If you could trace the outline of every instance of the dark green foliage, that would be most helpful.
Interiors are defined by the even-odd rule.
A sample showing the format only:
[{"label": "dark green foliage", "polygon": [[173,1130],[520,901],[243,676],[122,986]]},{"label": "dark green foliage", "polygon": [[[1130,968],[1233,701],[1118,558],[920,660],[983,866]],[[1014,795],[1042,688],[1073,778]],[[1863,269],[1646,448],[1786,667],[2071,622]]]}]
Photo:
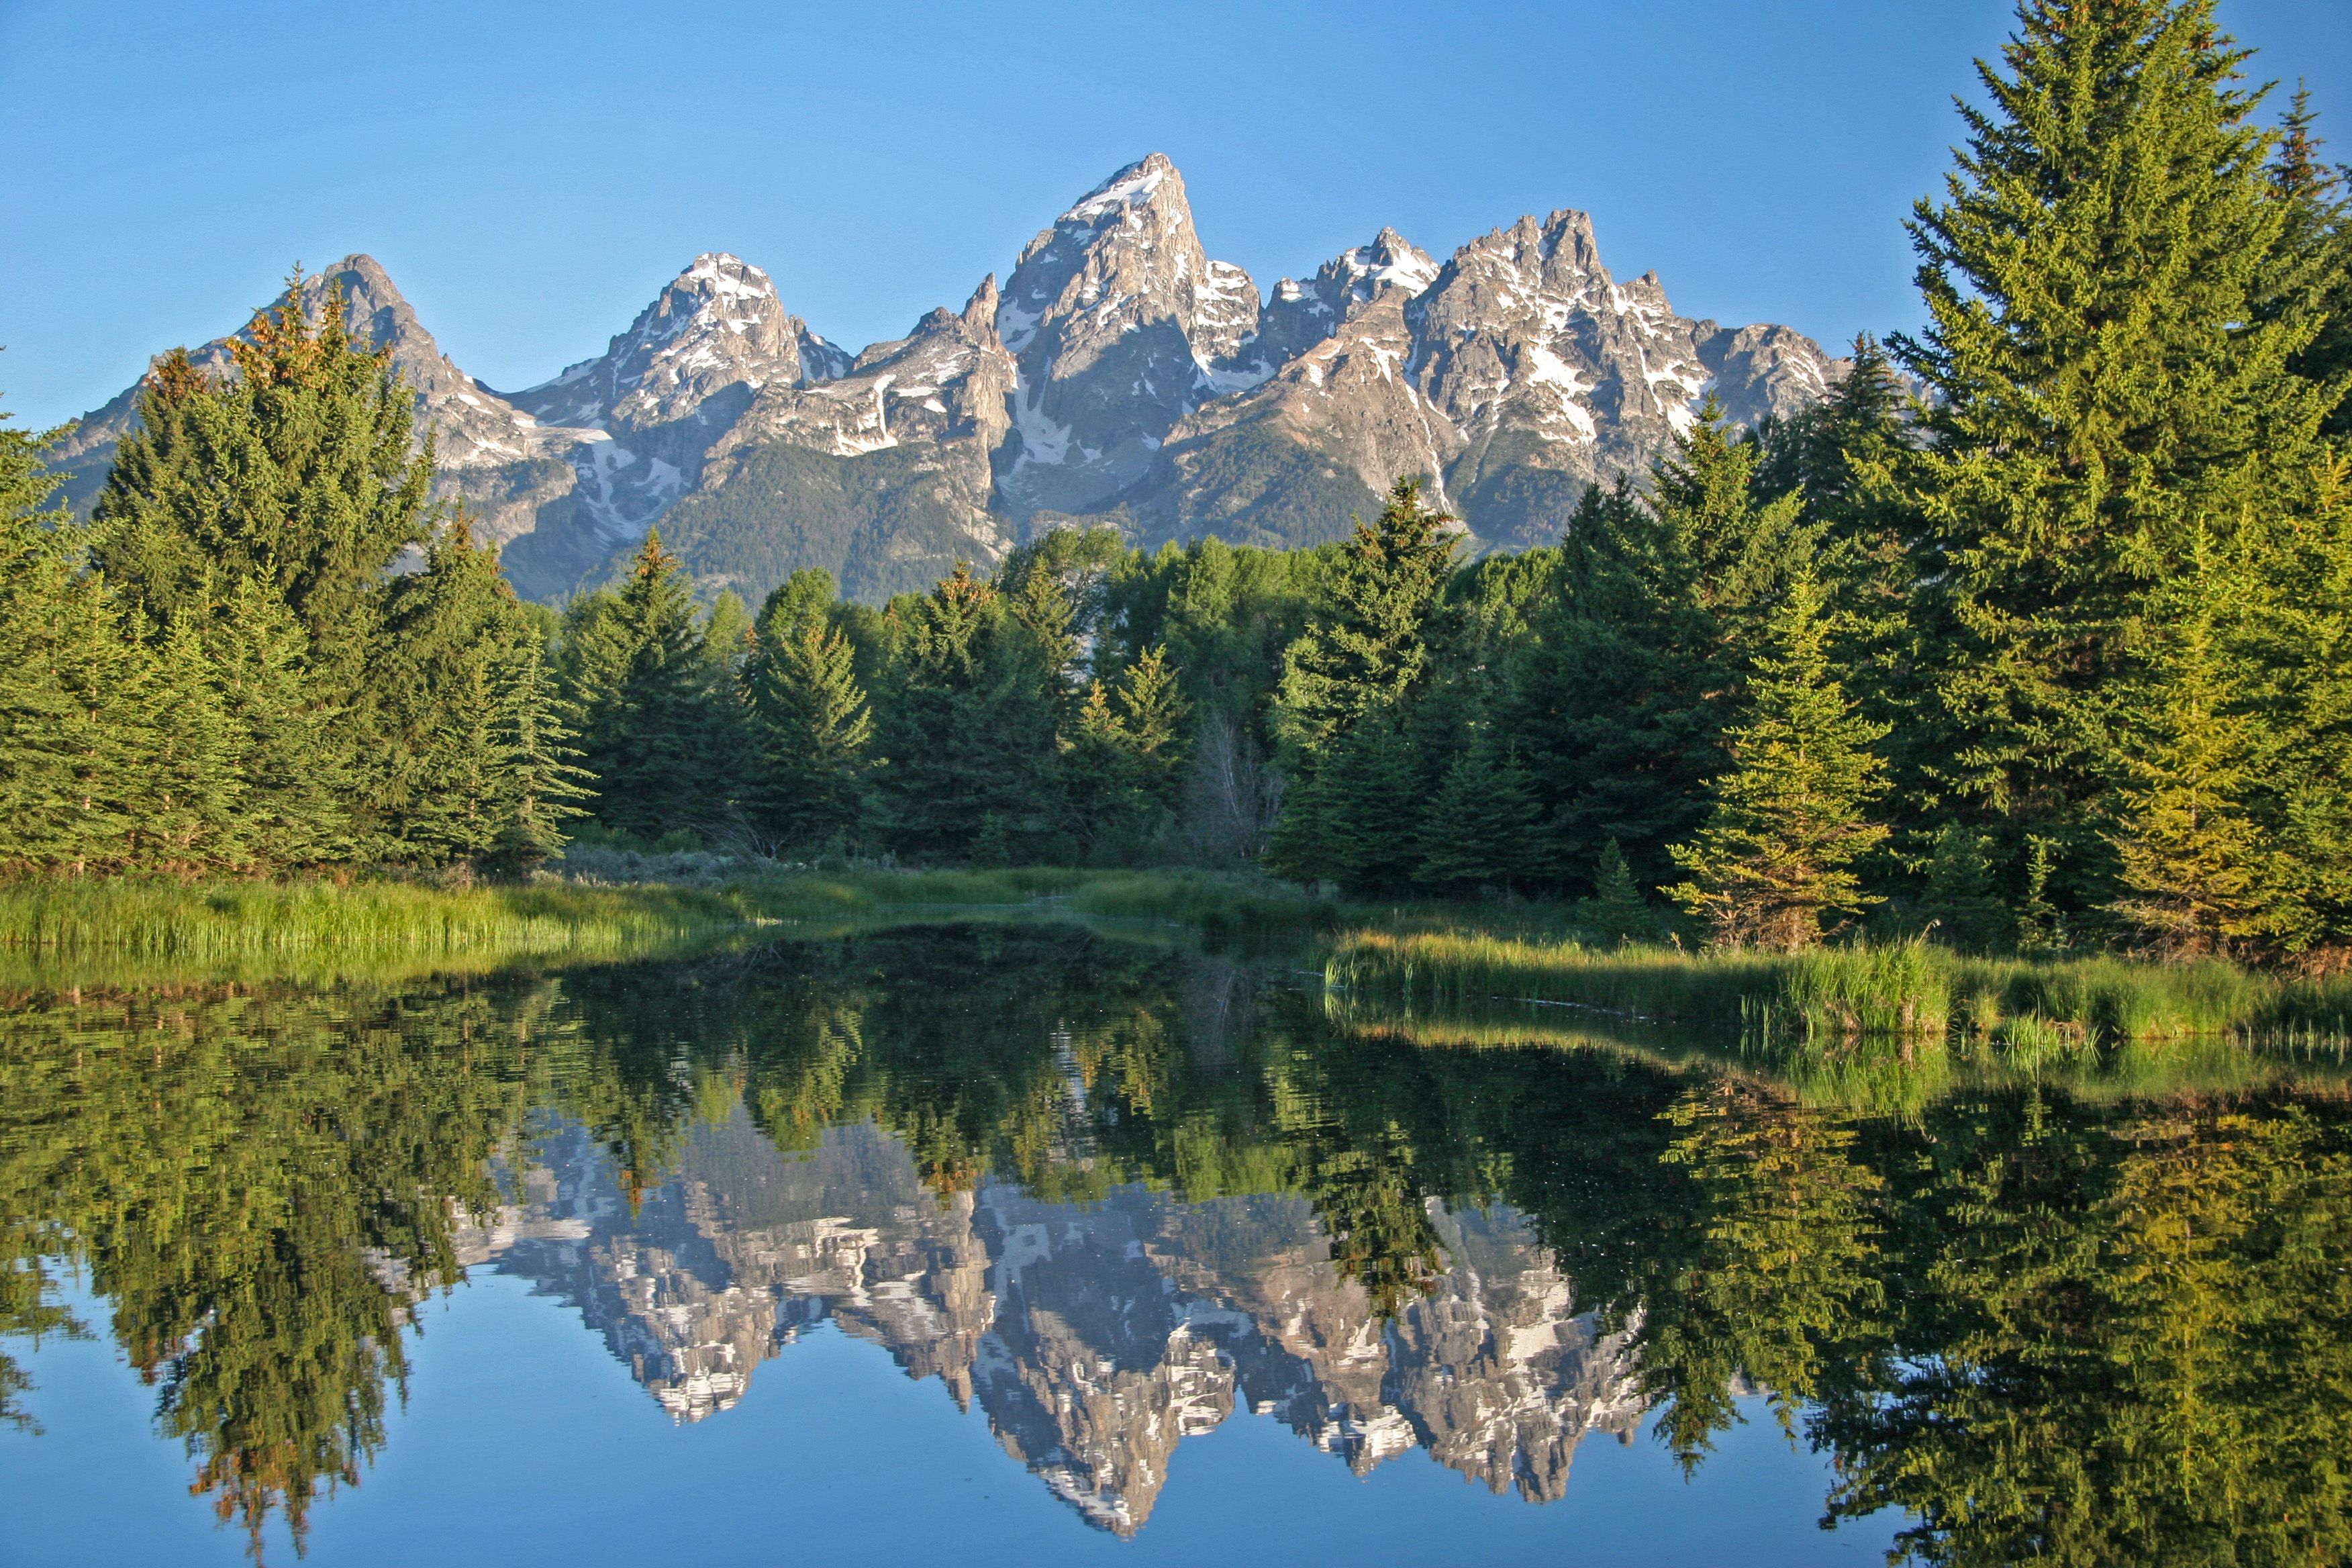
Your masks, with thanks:
[{"label": "dark green foliage", "polygon": [[2243,54],[2217,31],[2209,0],[2028,0],[2000,69],[1980,68],[1990,105],[1963,110],[1969,134],[1942,202],[1920,204],[1913,228],[1930,326],[1921,340],[1896,339],[1897,355],[1937,394],[1925,412],[1926,445],[1909,465],[1924,522],[1919,639],[1932,679],[1936,787],[2002,825],[2008,846],[2039,834],[2062,851],[2052,892],[2063,909],[2087,912],[2115,898],[2118,868],[2101,826],[2126,763],[2116,703],[2147,658],[2151,608],[2200,529],[2228,553],[2240,529],[2272,536],[2310,512],[2321,455],[2319,430],[2340,394],[2295,373],[2319,326],[2292,232],[2297,219],[2266,168],[2271,137],[2249,119],[2260,95],[2240,85]]},{"label": "dark green foliage", "polygon": [[1097,849],[1137,846],[1167,830],[1178,805],[1185,752],[1181,737],[1187,710],[1161,647],[1148,648],[1121,672],[1114,689],[1094,680],[1077,716],[1070,746],[1064,758],[1067,795],[1077,837]]},{"label": "dark green foliage", "polygon": [[[87,563],[80,531],[39,510],[44,490],[24,469],[33,447],[16,437],[0,456],[8,535],[7,602],[0,610],[12,670],[0,678],[0,774],[31,812],[0,829],[0,860],[24,869],[276,872],[357,863],[525,865],[559,845],[562,801],[579,789],[546,696],[534,625],[459,517],[436,529],[425,506],[432,456],[412,449],[411,396],[382,356],[352,346],[333,297],[315,324],[300,310],[298,289],[233,345],[234,374],[207,378],[180,353],[163,357],[142,392],[142,428],[124,440],[89,528]],[[425,545],[423,571],[395,572],[402,552]]]},{"label": "dark green foliage", "polygon": [[1056,781],[1059,731],[1070,699],[1060,659],[1067,655],[1067,608],[1057,584],[1043,574],[1022,584],[1019,601],[961,567],[927,596],[898,602],[895,654],[877,706],[878,749],[893,761],[878,780],[877,809],[884,837],[903,853],[961,861],[979,855],[1041,857],[1053,847],[1064,813]]},{"label": "dark green foliage", "polygon": [[1668,874],[1667,847],[1690,833],[1704,812],[1703,786],[1720,764],[1717,747],[1765,610],[1785,588],[1808,536],[1797,495],[1759,500],[1755,480],[1760,448],[1724,429],[1711,405],[1673,459],[1658,466],[1652,500],[1623,487],[1588,489],[1568,532],[1550,598],[1532,614],[1532,635],[1508,658],[1500,712],[1539,789],[1551,839],[1541,867],[1552,878],[1573,884],[1614,838],[1645,886]]},{"label": "dark green foliage", "polygon": [[1430,670],[1443,593],[1453,567],[1457,538],[1446,530],[1454,520],[1424,504],[1419,479],[1399,479],[1375,523],[1358,522],[1353,538],[1324,575],[1318,609],[1286,654],[1279,700],[1279,734],[1289,752],[1311,769],[1369,711],[1402,706]]},{"label": "dark green foliage", "polygon": [[743,806],[755,829],[782,846],[807,847],[854,835],[863,817],[868,773],[878,760],[870,754],[874,726],[847,639],[825,623],[825,605],[814,605],[816,574],[803,573],[774,595],[763,615],[748,676],[748,720],[751,742]]},{"label": "dark green foliage", "polygon": [[1672,848],[1673,858],[1689,876],[1666,894],[1706,922],[1719,945],[1793,951],[1819,941],[1825,919],[1853,915],[1879,900],[1863,889],[1854,864],[1887,835],[1867,814],[1884,792],[1884,762],[1871,750],[1885,731],[1858,717],[1828,664],[1820,588],[1808,573],[1797,578],[1770,622],[1767,642],[1755,659],[1741,722],[1725,732],[1730,767],[1711,785],[1712,810],[1695,837]]},{"label": "dark green foliage", "polygon": [[1497,742],[1490,728],[1482,726],[1448,768],[1421,825],[1418,879],[1429,887],[1456,892],[1474,892],[1484,887],[1508,890],[1529,880],[1528,866],[1538,837],[1538,821],[1532,784],[1515,753]]},{"label": "dark green foliage", "polygon": [[1593,893],[1575,905],[1576,924],[1588,937],[1605,945],[1655,938],[1662,926],[1659,915],[1633,879],[1621,847],[1613,837],[1604,843],[1593,877]]},{"label": "dark green foliage", "polygon": [[715,684],[715,671],[724,667],[697,625],[690,584],[656,531],[649,531],[622,586],[575,601],[566,615],[562,664],[565,704],[579,716],[583,763],[596,779],[595,819],[614,830],[654,839],[676,828],[701,829],[719,823],[729,806],[737,759],[729,750],[733,730],[730,703]]},{"label": "dark green foliage", "polygon": [[2018,919],[1998,895],[1988,836],[1958,823],[1947,823],[1937,834],[1932,853],[1927,863],[1917,908],[1923,925],[1933,922],[1936,936],[1945,943],[1965,952],[2001,951],[2011,945],[2018,932]]},{"label": "dark green foliage", "polygon": [[413,398],[383,354],[359,350],[346,334],[340,294],[330,293],[315,323],[302,310],[298,276],[280,307],[257,316],[241,338],[231,341],[235,374],[207,380],[180,353],[166,357],[150,377],[141,403],[142,428],[124,438],[93,514],[94,563],[157,632],[183,618],[200,630],[221,614],[236,582],[252,577],[280,595],[310,639],[309,668],[338,700],[360,690],[380,620],[382,575],[402,551],[427,540],[432,452],[413,450]]}]

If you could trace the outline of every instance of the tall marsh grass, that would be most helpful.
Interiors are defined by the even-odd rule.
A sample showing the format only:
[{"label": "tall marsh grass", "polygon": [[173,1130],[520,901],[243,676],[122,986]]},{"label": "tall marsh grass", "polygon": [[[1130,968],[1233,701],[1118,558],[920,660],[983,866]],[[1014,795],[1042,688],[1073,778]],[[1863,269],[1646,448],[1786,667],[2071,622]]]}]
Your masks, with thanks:
[{"label": "tall marsh grass", "polygon": [[2352,982],[2290,982],[2218,963],[2152,963],[2103,956],[2045,962],[1969,957],[1922,943],[1818,949],[1796,954],[1685,952],[1652,947],[1609,951],[1473,933],[1408,933],[1359,930],[1339,939],[1326,965],[1327,984],[1369,995],[1454,1004],[1513,999],[1584,1006],[1637,1020],[1723,1027],[1765,1038],[1975,1038],[2040,1055],[2081,1045],[2232,1037],[2255,1046],[2296,1043],[2315,1049],[2352,1039]]},{"label": "tall marsh grass", "polygon": [[598,888],[555,883],[449,889],[408,883],[243,883],[209,885],[156,881],[0,884],[0,953],[49,957],[112,955],[203,961],[259,960],[333,951],[395,952],[449,957],[604,951],[706,934],[743,923],[748,913],[740,901],[717,893],[656,887]]}]

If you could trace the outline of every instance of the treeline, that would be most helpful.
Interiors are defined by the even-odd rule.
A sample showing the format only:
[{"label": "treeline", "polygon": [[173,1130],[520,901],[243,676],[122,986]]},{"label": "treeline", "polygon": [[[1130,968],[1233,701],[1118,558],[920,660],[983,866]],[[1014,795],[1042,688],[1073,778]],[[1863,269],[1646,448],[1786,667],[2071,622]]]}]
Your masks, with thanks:
[{"label": "treeline", "polygon": [[1465,561],[1462,532],[1410,481],[1345,545],[1282,553],[1202,542],[1144,557],[1107,531],[1057,532],[879,609],[843,601],[823,573],[800,573],[754,613],[730,594],[709,611],[653,535],[623,581],[547,618],[515,602],[461,520],[434,527],[400,390],[381,363],[287,310],[256,322],[229,377],[163,362],[89,529],[89,550],[41,512],[36,442],[0,437],[9,531],[0,682],[0,860],[47,870],[532,863],[583,807],[611,835],[737,841],[777,856],[884,855],[932,863],[1248,861],[1359,893],[1577,898],[1592,933],[1795,947],[1854,925],[1988,949],[2116,942],[2326,963],[2352,947],[2352,246],[2344,172],[2325,163],[2303,99],[2272,130],[2206,0],[2027,4],[1944,192],[1913,218],[1928,328],[1857,348],[1851,373],[1812,413],[1738,432],[1708,408],[1643,481],[1588,490],[1557,547]]}]

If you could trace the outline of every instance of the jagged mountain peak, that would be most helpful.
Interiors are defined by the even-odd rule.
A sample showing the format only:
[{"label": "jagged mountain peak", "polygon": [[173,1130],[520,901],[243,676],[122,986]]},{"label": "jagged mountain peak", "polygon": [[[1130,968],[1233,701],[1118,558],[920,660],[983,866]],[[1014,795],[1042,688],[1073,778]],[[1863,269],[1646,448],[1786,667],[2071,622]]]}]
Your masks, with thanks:
[{"label": "jagged mountain peak", "polygon": [[[700,415],[706,424],[730,421],[762,385],[827,379],[845,372],[852,357],[810,331],[804,321],[785,310],[770,274],[728,252],[701,253],[674,278],[599,356],[570,365],[555,379],[509,396],[541,420],[568,426],[642,430]],[[727,407],[705,411],[706,402],[732,390]]]},{"label": "jagged mountain peak", "polygon": [[1130,224],[1139,221],[1142,210],[1162,205],[1181,221],[1189,221],[1190,214],[1181,174],[1166,154],[1155,152],[1110,175],[1059,216],[1056,226],[1070,226],[1101,229],[1113,221]]},{"label": "jagged mountain peak", "polygon": [[995,315],[999,339],[1019,366],[1011,441],[995,461],[1000,492],[1015,511],[1077,510],[1097,504],[1142,475],[1171,426],[1206,398],[1254,387],[1271,372],[1244,350],[1259,327],[1259,292],[1243,268],[1208,258],[1195,230],[1181,174],[1165,154],[1152,153],[1098,184],[1029,243],[1006,280]]}]

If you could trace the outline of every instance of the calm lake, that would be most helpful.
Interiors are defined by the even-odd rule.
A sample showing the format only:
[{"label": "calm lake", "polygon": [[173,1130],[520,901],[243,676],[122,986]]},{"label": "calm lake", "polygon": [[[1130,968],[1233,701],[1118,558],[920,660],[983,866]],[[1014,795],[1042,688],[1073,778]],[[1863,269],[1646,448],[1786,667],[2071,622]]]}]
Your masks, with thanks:
[{"label": "calm lake", "polygon": [[0,1021],[0,1563],[2298,1563],[2342,1553],[2352,1479],[2352,1109],[2338,1066],[2189,1047],[1996,1074],[1831,1050],[1790,1063],[1550,1008],[1461,1018],[1352,1007],[1279,953],[1210,952],[1136,933],[1015,921],[875,931],[672,961],[487,976],[21,994]]}]

